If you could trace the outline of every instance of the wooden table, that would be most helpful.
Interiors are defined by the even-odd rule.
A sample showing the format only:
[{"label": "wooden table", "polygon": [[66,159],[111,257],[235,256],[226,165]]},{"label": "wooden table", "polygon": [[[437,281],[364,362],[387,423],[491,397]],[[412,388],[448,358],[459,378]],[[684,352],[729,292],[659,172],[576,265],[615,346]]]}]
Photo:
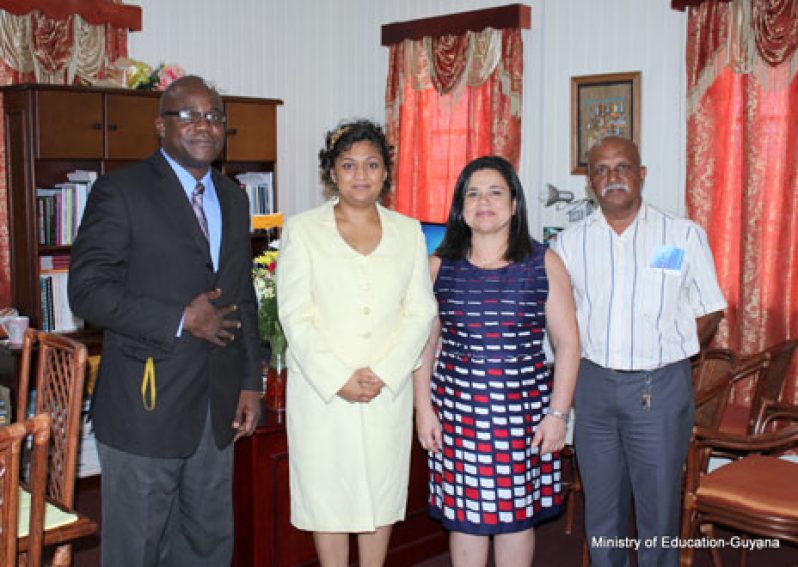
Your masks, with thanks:
[{"label": "wooden table", "polygon": [[[288,451],[283,412],[273,412],[264,407],[261,422],[252,437],[238,441],[235,447],[234,487],[233,492],[235,541],[233,567],[290,567],[318,565],[311,533],[295,529],[289,522],[290,507],[288,473]],[[427,516],[427,466],[426,453],[414,439],[411,457],[411,471],[406,520],[396,525],[393,529],[386,567],[407,567],[444,552],[448,546],[448,536],[438,523]],[[350,545],[350,555],[355,559],[357,547],[353,539]]]}]

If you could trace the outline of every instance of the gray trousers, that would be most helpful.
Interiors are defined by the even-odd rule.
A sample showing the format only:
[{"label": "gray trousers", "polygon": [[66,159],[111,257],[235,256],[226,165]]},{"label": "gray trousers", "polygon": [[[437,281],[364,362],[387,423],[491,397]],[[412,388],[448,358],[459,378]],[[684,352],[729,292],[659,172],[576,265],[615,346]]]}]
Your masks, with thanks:
[{"label": "gray trousers", "polygon": [[[663,537],[674,538],[678,536],[681,507],[681,479],[693,423],[694,403],[689,361],[685,360],[652,371],[622,372],[607,369],[582,359],[575,395],[575,449],[584,489],[586,532],[592,565],[599,567],[625,567],[629,565],[629,550],[639,543],[638,562],[639,567],[678,566],[678,548],[662,546]],[[634,497],[637,534],[634,540],[629,532],[629,508]],[[647,393],[650,397],[650,407],[643,403]]]},{"label": "gray trousers", "polygon": [[233,534],[232,501],[232,444],[221,450],[216,447],[208,415],[198,447],[189,458],[150,458],[132,454],[98,443],[98,453],[101,465],[102,516],[101,537],[102,565],[106,567],[203,566],[214,567],[229,566],[232,558]]}]

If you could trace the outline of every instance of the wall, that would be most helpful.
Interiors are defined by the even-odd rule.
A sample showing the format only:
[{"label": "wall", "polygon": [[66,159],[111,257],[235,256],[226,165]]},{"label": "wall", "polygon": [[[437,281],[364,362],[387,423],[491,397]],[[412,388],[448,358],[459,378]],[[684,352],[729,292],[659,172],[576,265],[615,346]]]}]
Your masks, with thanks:
[{"label": "wall", "polygon": [[[344,118],[363,117],[383,121],[388,50],[380,45],[380,28],[382,24],[513,3],[494,0],[299,0],[288,2],[273,0],[129,0],[143,7],[143,31],[129,34],[130,56],[153,64],[178,62],[189,71],[212,79],[223,93],[284,99],[285,104],[278,112],[278,176],[282,209],[288,214],[304,210],[322,201],[316,159],[325,132]],[[536,236],[546,224],[564,224],[563,214],[539,207],[538,194],[547,182],[583,195],[584,178],[570,176],[570,75],[642,70],[642,153],[650,172],[645,193],[651,201],[670,211],[684,211],[684,14],[670,10],[668,0],[535,0],[527,3],[532,6],[532,29],[524,33],[525,71],[522,158],[519,172],[530,202],[530,221]]]},{"label": "wall", "polygon": [[[662,209],[681,214],[684,210],[685,148],[685,14],[671,10],[669,0],[605,0],[598,2],[587,0],[539,1],[543,13],[542,52],[537,54],[542,76],[539,138],[524,141],[526,148],[533,147],[541,154],[541,176],[533,179],[540,189],[548,182],[560,188],[574,191],[578,197],[584,194],[584,177],[570,176],[570,76],[640,70],[642,74],[641,87],[641,154],[649,172],[643,194]],[[546,224],[556,218],[549,208],[542,219]],[[525,119],[530,109],[525,106]]]}]

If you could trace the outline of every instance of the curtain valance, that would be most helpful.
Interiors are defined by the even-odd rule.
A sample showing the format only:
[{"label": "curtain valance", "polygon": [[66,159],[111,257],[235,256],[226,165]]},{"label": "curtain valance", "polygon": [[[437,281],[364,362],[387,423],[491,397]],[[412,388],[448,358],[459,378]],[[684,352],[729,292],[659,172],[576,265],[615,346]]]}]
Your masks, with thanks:
[{"label": "curtain valance", "polygon": [[723,61],[721,67],[727,63],[738,73],[751,72],[759,63],[776,67],[793,57],[798,47],[798,0],[682,0],[678,3],[674,0],[673,7],[680,9],[690,5],[690,18],[688,22],[688,79],[696,80],[705,67],[721,50],[728,61]]},{"label": "curtain valance", "polygon": [[468,32],[460,36],[448,35],[435,38],[427,37],[420,40],[404,40],[400,45],[392,46],[392,56],[400,58],[394,72],[399,71],[396,83],[389,83],[389,100],[401,95],[401,89],[396,88],[401,81],[407,79],[414,90],[435,88],[440,95],[445,95],[462,87],[478,87],[487,81],[498,67],[504,94],[513,98],[512,113],[517,116],[520,110],[522,59],[520,30],[497,30],[488,28],[480,32]]},{"label": "curtain valance", "polygon": [[93,25],[110,24],[116,27],[136,31],[141,31],[142,11],[140,7],[127,5],[111,0],[2,0],[0,4],[0,10],[16,15],[24,15],[36,10],[41,12],[53,19],[62,20],[71,15],[78,15],[88,23]]},{"label": "curtain valance", "polygon": [[798,0],[733,0],[727,3],[716,0],[706,0],[698,6],[689,8],[687,52],[686,56],[687,66],[688,111],[691,112],[714,80],[729,67],[736,74],[755,74],[762,87],[768,90],[778,90],[784,88],[798,70]]}]

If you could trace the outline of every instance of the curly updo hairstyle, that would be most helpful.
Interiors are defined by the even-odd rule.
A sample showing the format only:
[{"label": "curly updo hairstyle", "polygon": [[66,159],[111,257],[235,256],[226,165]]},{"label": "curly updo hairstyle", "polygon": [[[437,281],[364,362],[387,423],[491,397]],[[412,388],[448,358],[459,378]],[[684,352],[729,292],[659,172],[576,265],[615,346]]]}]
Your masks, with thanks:
[{"label": "curly updo hairstyle", "polygon": [[319,151],[320,171],[320,176],[325,188],[325,195],[332,197],[338,194],[338,189],[331,175],[336,160],[340,154],[350,149],[353,144],[362,141],[367,141],[372,143],[381,155],[387,172],[386,178],[379,197],[384,197],[390,192],[392,171],[391,152],[392,148],[388,144],[381,126],[368,120],[357,120],[340,124],[336,129],[327,132],[325,138],[325,147]]}]

